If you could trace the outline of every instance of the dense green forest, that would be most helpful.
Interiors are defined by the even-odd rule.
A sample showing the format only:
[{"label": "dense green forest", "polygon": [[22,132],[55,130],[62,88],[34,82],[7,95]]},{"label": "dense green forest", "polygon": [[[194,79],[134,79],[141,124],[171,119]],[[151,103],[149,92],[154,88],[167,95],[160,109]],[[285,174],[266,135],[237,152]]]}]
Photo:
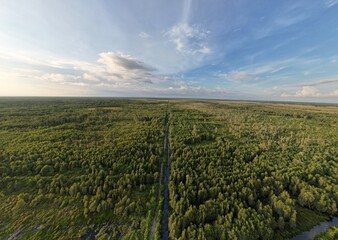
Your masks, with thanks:
[{"label": "dense green forest", "polygon": [[162,175],[167,163],[166,131],[168,125],[170,152],[169,202],[169,219],[168,223],[169,239],[286,239],[338,214],[338,105],[326,105],[234,102],[226,101],[87,98],[0,98],[0,239],[11,237],[23,239],[160,239],[164,184]]},{"label": "dense green forest", "polygon": [[295,105],[216,102],[179,102],[171,112],[171,160],[170,203],[172,211],[169,221],[170,235],[172,239],[282,239],[293,235],[325,219],[327,215],[337,214],[338,194],[338,130],[337,107],[320,107]]},{"label": "dense green forest", "polygon": [[0,239],[12,234],[28,238],[50,239],[54,238],[73,239],[77,237],[105,239],[108,235],[112,239],[123,237],[127,239],[134,237],[142,239],[149,234],[150,219],[154,213],[158,203],[156,194],[159,187],[159,172],[163,157],[164,120],[167,103],[148,103],[141,101],[122,100],[116,101],[101,99],[94,100],[74,99],[37,99],[0,99],[0,189]]}]

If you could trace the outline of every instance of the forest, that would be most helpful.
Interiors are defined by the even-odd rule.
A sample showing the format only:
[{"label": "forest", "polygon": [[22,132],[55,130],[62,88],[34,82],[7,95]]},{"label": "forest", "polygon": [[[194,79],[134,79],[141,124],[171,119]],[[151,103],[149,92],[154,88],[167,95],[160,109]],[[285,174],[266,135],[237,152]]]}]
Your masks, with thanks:
[{"label": "forest", "polygon": [[170,239],[284,239],[292,236],[330,216],[337,214],[338,192],[337,178],[338,174],[338,155],[337,107],[324,107],[301,105],[219,102],[180,102],[171,111],[171,152],[170,204],[172,211],[169,219]]},{"label": "forest", "polygon": [[[164,235],[163,216],[166,185],[168,189],[168,235],[170,239],[288,239],[338,214],[338,105],[328,105],[292,103],[250,102],[205,100],[100,98],[0,98],[0,239],[162,239]],[[317,239],[330,239],[338,233],[334,226]],[[170,161],[169,179],[166,184],[164,173]]]}]

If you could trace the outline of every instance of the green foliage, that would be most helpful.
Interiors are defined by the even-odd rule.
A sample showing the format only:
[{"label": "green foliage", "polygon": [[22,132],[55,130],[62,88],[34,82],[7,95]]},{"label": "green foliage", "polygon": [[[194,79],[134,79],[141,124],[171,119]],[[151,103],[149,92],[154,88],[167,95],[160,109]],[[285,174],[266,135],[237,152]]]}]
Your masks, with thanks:
[{"label": "green foliage", "polygon": [[100,239],[114,239],[119,236],[131,235],[141,239],[142,233],[149,232],[149,225],[142,224],[147,220],[147,213],[156,207],[158,203],[149,199],[156,199],[160,165],[162,163],[164,120],[167,104],[164,102],[105,99],[24,98],[10,99],[2,98],[0,104],[0,239],[5,238],[14,233],[19,237],[44,239],[65,238],[71,239],[96,237]]},{"label": "green foliage", "polygon": [[324,233],[320,234],[317,236],[316,236],[315,240],[334,240],[338,239],[338,226],[334,226],[330,228]]},{"label": "green foliage", "polygon": [[337,214],[337,155],[338,131],[332,131],[331,126],[337,126],[338,112],[336,107],[323,107],[277,104],[265,104],[221,102],[187,102],[173,104],[171,114],[170,136],[171,150],[170,204],[172,211],[169,221],[170,238],[178,239],[279,239],[291,236],[308,229],[328,218],[318,212],[329,214]]},{"label": "green foliage", "polygon": [[[171,172],[169,182],[169,234],[171,239],[282,239],[306,230],[337,213],[338,195],[338,152],[338,131],[338,112],[336,106],[315,106],[309,105],[207,101],[172,100],[169,105],[165,100],[49,98],[0,98],[0,238],[7,238],[11,235],[18,238],[32,239],[147,239],[153,234],[153,239],[160,239],[163,197],[163,186],[159,183],[161,164],[166,162],[163,146],[166,114],[170,113]],[[156,230],[151,229],[154,218],[156,222]],[[329,231],[327,237],[336,236]]]}]

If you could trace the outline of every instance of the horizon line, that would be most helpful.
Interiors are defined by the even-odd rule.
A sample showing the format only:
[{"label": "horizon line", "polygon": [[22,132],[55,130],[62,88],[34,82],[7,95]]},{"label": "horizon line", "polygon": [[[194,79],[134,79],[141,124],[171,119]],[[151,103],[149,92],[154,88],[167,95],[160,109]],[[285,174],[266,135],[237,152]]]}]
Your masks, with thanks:
[{"label": "horizon line", "polygon": [[28,96],[0,96],[0,98],[77,98],[81,98],[86,99],[84,98],[89,98],[96,99],[94,98],[105,99],[110,99],[108,98],[115,99],[152,99],[157,100],[155,99],[162,100],[192,100],[215,101],[221,101],[244,102],[248,102],[273,103],[300,104],[304,104],[327,105],[337,105],[338,107],[338,102],[321,102],[305,101],[283,100],[272,100],[260,99],[262,100],[256,99],[240,99],[218,98],[207,98],[185,97],[132,97],[122,96],[118,97],[110,96],[32,96],[26,95]]}]

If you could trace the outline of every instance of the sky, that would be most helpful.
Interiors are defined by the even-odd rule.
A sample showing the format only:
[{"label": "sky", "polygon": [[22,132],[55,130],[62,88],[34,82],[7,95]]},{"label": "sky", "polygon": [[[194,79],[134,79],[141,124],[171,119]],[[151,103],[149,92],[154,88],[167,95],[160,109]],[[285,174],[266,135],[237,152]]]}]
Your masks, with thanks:
[{"label": "sky", "polygon": [[338,0],[285,0],[281,1],[261,0],[118,0],[111,1],[103,0],[49,0],[0,0],[0,96],[71,96],[195,98],[324,102],[338,103]]}]

